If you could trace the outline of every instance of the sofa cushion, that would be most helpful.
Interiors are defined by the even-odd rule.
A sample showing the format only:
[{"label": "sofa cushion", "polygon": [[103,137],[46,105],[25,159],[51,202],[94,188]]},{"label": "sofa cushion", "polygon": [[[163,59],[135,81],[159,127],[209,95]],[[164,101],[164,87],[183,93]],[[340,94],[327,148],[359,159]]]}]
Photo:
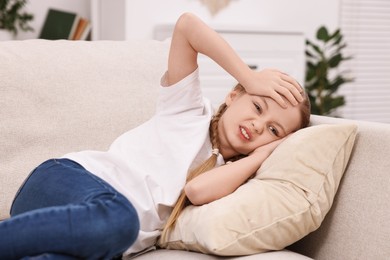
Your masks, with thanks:
[{"label": "sofa cushion", "polygon": [[[133,259],[139,260],[200,260],[221,260],[221,258],[217,256],[210,255],[193,252],[184,251],[176,250],[169,250],[162,249],[150,251],[146,253],[136,257]],[[278,260],[282,259],[285,260],[308,260],[313,259],[303,255],[287,250],[282,250],[280,251],[276,251],[260,254],[249,256],[235,257],[234,260]],[[124,257],[124,260],[132,259],[131,257]]]},{"label": "sofa cushion", "polygon": [[354,124],[332,125],[325,124],[306,128],[295,133],[279,146],[263,164],[257,173],[255,177],[240,187],[233,193],[221,199],[199,207],[189,206],[181,214],[174,228],[168,237],[167,241],[160,241],[160,246],[171,249],[184,249],[219,255],[247,255],[270,250],[279,250],[293,243],[319,227],[330,208],[351,153],[356,135],[357,128]]},{"label": "sofa cushion", "polygon": [[160,77],[165,71],[169,44],[155,41],[52,41],[35,40],[0,42],[0,147],[0,220],[8,217],[11,203],[17,189],[32,169],[44,160],[70,152],[89,149],[106,150],[114,139],[124,132],[148,119],[154,112]]},{"label": "sofa cushion", "polygon": [[357,124],[358,132],[351,157],[331,209],[319,229],[313,232],[289,248],[294,251],[311,257],[315,259],[390,259],[390,248],[389,244],[390,238],[390,176],[389,172],[390,166],[389,154],[390,148],[390,124],[340,118],[334,118],[322,116],[312,116],[311,124]]}]

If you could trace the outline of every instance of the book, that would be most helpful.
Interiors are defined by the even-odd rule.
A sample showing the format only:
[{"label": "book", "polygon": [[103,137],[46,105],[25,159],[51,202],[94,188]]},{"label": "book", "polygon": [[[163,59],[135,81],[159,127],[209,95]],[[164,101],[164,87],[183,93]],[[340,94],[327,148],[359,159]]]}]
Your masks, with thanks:
[{"label": "book", "polygon": [[53,9],[49,9],[43,26],[39,38],[42,39],[56,40],[59,39],[72,39],[78,25],[80,18],[76,13],[69,12]]},{"label": "book", "polygon": [[82,18],[80,18],[78,24],[74,33],[72,37],[72,40],[86,40],[88,37],[91,30],[91,24],[89,20]]}]

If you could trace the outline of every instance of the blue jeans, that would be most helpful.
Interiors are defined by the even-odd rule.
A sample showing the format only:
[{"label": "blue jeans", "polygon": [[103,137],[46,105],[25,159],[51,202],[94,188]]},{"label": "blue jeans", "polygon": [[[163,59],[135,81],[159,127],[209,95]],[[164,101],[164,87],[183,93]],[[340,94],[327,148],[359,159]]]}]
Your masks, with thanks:
[{"label": "blue jeans", "polygon": [[15,197],[11,211],[11,218],[0,223],[0,259],[61,259],[109,259],[120,256],[136,240],[139,230],[139,222],[137,214],[133,206],[127,199],[108,184],[73,161],[66,159],[53,159],[45,162],[36,168],[30,175]]}]

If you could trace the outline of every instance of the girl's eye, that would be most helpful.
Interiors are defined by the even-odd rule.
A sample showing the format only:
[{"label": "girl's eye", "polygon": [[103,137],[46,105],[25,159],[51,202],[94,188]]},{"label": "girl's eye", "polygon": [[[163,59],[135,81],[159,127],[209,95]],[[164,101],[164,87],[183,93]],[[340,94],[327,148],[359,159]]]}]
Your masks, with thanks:
[{"label": "girl's eye", "polygon": [[257,103],[253,103],[255,107],[256,110],[260,113],[262,113],[262,107],[258,104]]},{"label": "girl's eye", "polygon": [[279,137],[279,132],[275,127],[271,126],[270,125],[269,129],[274,136]]}]

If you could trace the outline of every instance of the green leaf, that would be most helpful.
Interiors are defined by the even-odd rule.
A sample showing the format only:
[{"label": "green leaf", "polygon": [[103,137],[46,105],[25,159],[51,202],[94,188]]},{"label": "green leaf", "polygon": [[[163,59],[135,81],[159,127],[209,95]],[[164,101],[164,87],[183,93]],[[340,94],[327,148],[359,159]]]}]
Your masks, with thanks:
[{"label": "green leaf", "polygon": [[316,105],[316,100],[315,96],[308,94],[311,105],[311,114],[320,115],[320,110],[317,104]]},{"label": "green leaf", "polygon": [[321,57],[324,56],[324,52],[320,47],[316,45],[312,45],[313,50],[318,53]]},{"label": "green leaf", "polygon": [[337,108],[345,105],[346,104],[345,99],[343,96],[339,96],[335,98],[332,102],[332,106],[335,108]]},{"label": "green leaf", "polygon": [[310,78],[312,79],[306,80],[305,81],[305,85],[308,89],[313,90],[315,90],[317,87],[318,83],[318,79],[315,77]]},{"label": "green leaf", "polygon": [[306,60],[310,61],[315,62],[320,59],[321,59],[320,53],[319,55],[318,52],[315,52],[312,50],[307,49],[305,52],[306,58]]},{"label": "green leaf", "polygon": [[9,0],[3,0],[1,1],[0,2],[0,13],[3,13],[5,11],[8,4]]},{"label": "green leaf", "polygon": [[306,73],[305,81],[306,79],[306,81],[310,81],[316,76],[315,69],[308,69]]},{"label": "green leaf", "polygon": [[306,89],[310,90],[308,91],[311,92],[312,92],[318,89],[320,87],[318,87],[320,84],[318,78],[312,78],[314,79],[310,82],[306,82],[306,86],[305,84]]},{"label": "green leaf", "polygon": [[340,44],[343,38],[343,37],[341,34],[338,36],[337,37],[334,41],[334,45]]},{"label": "green leaf", "polygon": [[317,77],[322,79],[327,78],[328,72],[328,63],[325,61],[320,61],[319,63],[316,71]]},{"label": "green leaf", "polygon": [[306,50],[305,54],[306,60],[305,85],[311,104],[312,109],[311,113],[314,114],[328,115],[337,108],[345,104],[344,96],[335,96],[337,90],[345,83],[353,80],[342,76],[344,72],[336,74],[336,78],[329,76],[333,75],[332,70],[337,68],[342,61],[353,58],[349,56],[347,57],[343,55],[342,50],[348,45],[343,42],[343,36],[340,29],[336,29],[333,33],[329,33],[325,26],[321,26],[318,30],[316,35],[318,40],[323,42],[325,44],[316,44],[306,39]]},{"label": "green leaf", "polygon": [[329,40],[331,40],[337,37],[339,37],[341,32],[340,29],[337,29],[334,33],[329,36]]},{"label": "green leaf", "polygon": [[324,113],[327,114],[328,114],[337,108],[341,106],[345,105],[345,100],[343,96],[338,96],[334,97],[326,96],[324,99]]},{"label": "green leaf", "polygon": [[329,39],[329,35],[327,30],[325,26],[321,26],[318,30],[316,35],[318,40],[323,40],[321,41],[327,42]]},{"label": "green leaf", "polygon": [[347,81],[348,80],[343,77],[339,75],[329,84],[330,88],[329,89],[331,92],[332,93],[336,92],[341,85],[347,82]]},{"label": "green leaf", "polygon": [[[332,52],[330,56],[332,56],[336,55],[336,54],[341,52],[343,48],[344,50],[344,48],[348,46],[345,44],[341,44],[343,45],[338,45],[337,48],[332,49]],[[337,45],[332,45],[335,46]]]},{"label": "green leaf", "polygon": [[316,57],[308,50],[306,50],[305,53],[306,56],[309,57]]},{"label": "green leaf", "polygon": [[334,68],[338,66],[339,64],[343,59],[343,58],[342,54],[337,54],[335,55],[329,59],[329,66],[330,68]]},{"label": "green leaf", "polygon": [[[321,56],[323,55],[323,51],[321,49],[318,45],[313,43],[309,41],[308,40],[307,46],[308,44],[308,48],[311,48],[317,52]],[[311,49],[306,49],[309,50]]]},{"label": "green leaf", "polygon": [[13,32],[15,35],[19,30],[26,31],[33,31],[33,28],[27,23],[32,20],[34,16],[31,14],[21,12],[27,2],[26,0],[0,0],[0,28]]}]

